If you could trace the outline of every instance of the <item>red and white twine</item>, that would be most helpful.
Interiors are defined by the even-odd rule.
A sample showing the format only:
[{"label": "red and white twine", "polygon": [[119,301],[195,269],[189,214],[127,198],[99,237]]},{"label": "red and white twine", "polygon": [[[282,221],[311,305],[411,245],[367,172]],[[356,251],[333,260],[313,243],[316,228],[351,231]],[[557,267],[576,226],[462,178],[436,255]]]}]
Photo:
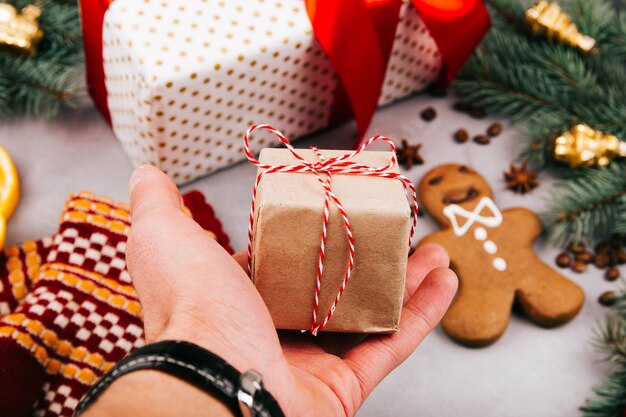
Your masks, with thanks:
[{"label": "red and white twine", "polygon": [[[394,144],[389,138],[379,135],[372,137],[361,144],[358,149],[337,157],[325,158],[317,148],[312,147],[319,160],[314,163],[308,163],[298,154],[289,141],[281,132],[266,124],[258,124],[250,127],[244,137],[244,150],[249,161],[261,169],[255,180],[252,197],[248,231],[248,269],[251,273],[252,251],[252,233],[254,221],[255,202],[258,186],[264,175],[271,173],[310,173],[314,174],[324,189],[325,195],[321,240],[317,271],[313,311],[310,332],[315,335],[326,326],[333,315],[347,285],[354,268],[354,258],[355,250],[354,239],[348,216],[340,200],[332,191],[332,174],[359,175],[395,179],[401,181],[407,196],[412,201],[414,214],[408,244],[410,244],[415,231],[417,219],[417,196],[415,187],[408,178],[398,173],[389,171],[396,163],[396,148]],[[319,304],[321,285],[325,259],[325,250],[329,218],[329,209],[331,201],[337,208],[343,220],[349,249],[348,264],[341,286],[332,304],[321,323],[318,323]],[[256,129],[263,129],[272,132],[286,147],[299,163],[288,165],[270,165],[259,162],[254,156],[249,147],[249,137]],[[390,164],[380,167],[371,167],[349,160],[376,141],[382,141],[389,145],[391,152]],[[327,173],[326,179],[323,178],[322,173]]]}]

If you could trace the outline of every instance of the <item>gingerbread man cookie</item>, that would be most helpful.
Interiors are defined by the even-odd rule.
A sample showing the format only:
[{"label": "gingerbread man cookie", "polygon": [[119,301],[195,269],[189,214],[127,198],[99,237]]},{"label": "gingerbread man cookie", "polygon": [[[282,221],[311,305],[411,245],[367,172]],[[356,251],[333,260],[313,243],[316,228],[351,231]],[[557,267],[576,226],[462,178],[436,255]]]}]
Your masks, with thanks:
[{"label": "gingerbread man cookie", "polygon": [[534,252],[533,243],[541,231],[541,223],[535,214],[525,208],[514,208],[500,211],[493,201],[493,193],[486,181],[473,169],[463,165],[449,164],[436,167],[424,176],[419,187],[420,200],[428,212],[443,229],[424,238],[420,243],[434,242],[442,245],[448,250],[453,268],[459,277],[460,285],[456,299],[442,321],[442,327],[449,336],[460,343],[471,346],[485,346],[497,340],[505,332],[514,302],[535,323],[548,327],[562,324],[573,318],[581,309],[584,299],[584,293],[580,287],[558,273],[539,259]]}]

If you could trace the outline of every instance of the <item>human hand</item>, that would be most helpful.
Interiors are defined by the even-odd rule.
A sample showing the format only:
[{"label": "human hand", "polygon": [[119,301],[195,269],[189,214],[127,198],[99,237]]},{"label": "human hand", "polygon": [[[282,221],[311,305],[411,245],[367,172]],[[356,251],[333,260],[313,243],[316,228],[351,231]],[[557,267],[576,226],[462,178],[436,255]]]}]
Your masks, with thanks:
[{"label": "human hand", "polygon": [[457,287],[456,275],[448,268],[449,260],[444,248],[433,244],[422,246],[409,258],[400,332],[389,335],[370,335],[355,346],[344,345],[351,336],[326,334],[316,339],[310,335],[291,332],[277,333],[266,306],[242,266],[246,262],[243,253],[232,257],[198,225],[181,211],[181,197],[176,187],[167,176],[154,167],[142,166],[135,171],[130,181],[132,226],[127,246],[127,264],[143,308],[147,343],[175,339],[193,342],[220,356],[240,371],[255,369],[262,374],[265,386],[277,400],[287,416],[353,416],[376,385],[411,354],[422,340],[438,323],[451,302]]}]

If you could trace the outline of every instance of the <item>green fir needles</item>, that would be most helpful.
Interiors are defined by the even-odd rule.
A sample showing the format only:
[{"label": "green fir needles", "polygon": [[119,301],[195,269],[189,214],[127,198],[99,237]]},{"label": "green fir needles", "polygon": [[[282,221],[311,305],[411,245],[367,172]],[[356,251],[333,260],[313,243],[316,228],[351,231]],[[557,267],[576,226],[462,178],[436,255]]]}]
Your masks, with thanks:
[{"label": "green fir needles", "polygon": [[595,241],[602,240],[613,234],[626,232],[626,164],[615,162],[604,169],[589,169],[580,175],[563,182],[561,186],[555,190],[550,210],[544,216],[546,220],[550,238],[557,242],[564,244],[570,239],[580,241],[584,239]]},{"label": "green fir needles", "polygon": [[585,123],[597,130],[615,135],[622,140],[626,140],[626,14],[617,12],[610,4],[600,0],[562,0],[558,3],[570,16],[581,32],[596,39],[596,49],[588,55],[566,45],[532,36],[524,20],[524,11],[533,4],[527,0],[488,0],[492,21],[492,29],[478,49],[458,76],[455,87],[465,99],[495,115],[512,118],[528,143],[520,156],[537,168],[548,168],[563,181],[550,204],[551,208],[544,216],[549,235],[557,245],[572,240],[598,241],[626,227],[626,160],[617,160],[607,169],[574,169],[555,163],[552,155],[554,138],[578,123]]},{"label": "green fir needles", "polygon": [[605,322],[598,332],[597,342],[598,348],[604,352],[612,368],[611,372],[604,384],[595,388],[596,398],[589,400],[581,409],[585,417],[623,417],[626,412],[626,291],[616,296],[615,303]]},{"label": "green fir needles", "polygon": [[19,114],[54,116],[62,106],[71,106],[79,94],[83,94],[83,61],[82,36],[77,2],[73,0],[0,0],[14,6],[19,10],[31,3],[41,8],[40,26],[45,35],[37,47],[37,51],[33,56],[19,55],[5,49],[0,49],[0,115]]}]

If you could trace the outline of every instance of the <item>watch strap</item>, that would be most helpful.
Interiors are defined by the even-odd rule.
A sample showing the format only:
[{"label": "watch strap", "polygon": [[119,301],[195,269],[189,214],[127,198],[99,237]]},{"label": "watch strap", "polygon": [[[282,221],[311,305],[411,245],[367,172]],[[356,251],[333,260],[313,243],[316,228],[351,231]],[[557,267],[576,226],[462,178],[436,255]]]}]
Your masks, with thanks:
[{"label": "watch strap", "polygon": [[282,410],[271,394],[262,387],[260,375],[252,370],[242,374],[218,356],[194,344],[183,341],[162,341],[139,348],[120,361],[94,385],[77,406],[74,416],[78,416],[94,402],[119,377],[138,370],[157,370],[174,376],[210,394],[225,404],[236,416],[249,417],[284,417]]}]

